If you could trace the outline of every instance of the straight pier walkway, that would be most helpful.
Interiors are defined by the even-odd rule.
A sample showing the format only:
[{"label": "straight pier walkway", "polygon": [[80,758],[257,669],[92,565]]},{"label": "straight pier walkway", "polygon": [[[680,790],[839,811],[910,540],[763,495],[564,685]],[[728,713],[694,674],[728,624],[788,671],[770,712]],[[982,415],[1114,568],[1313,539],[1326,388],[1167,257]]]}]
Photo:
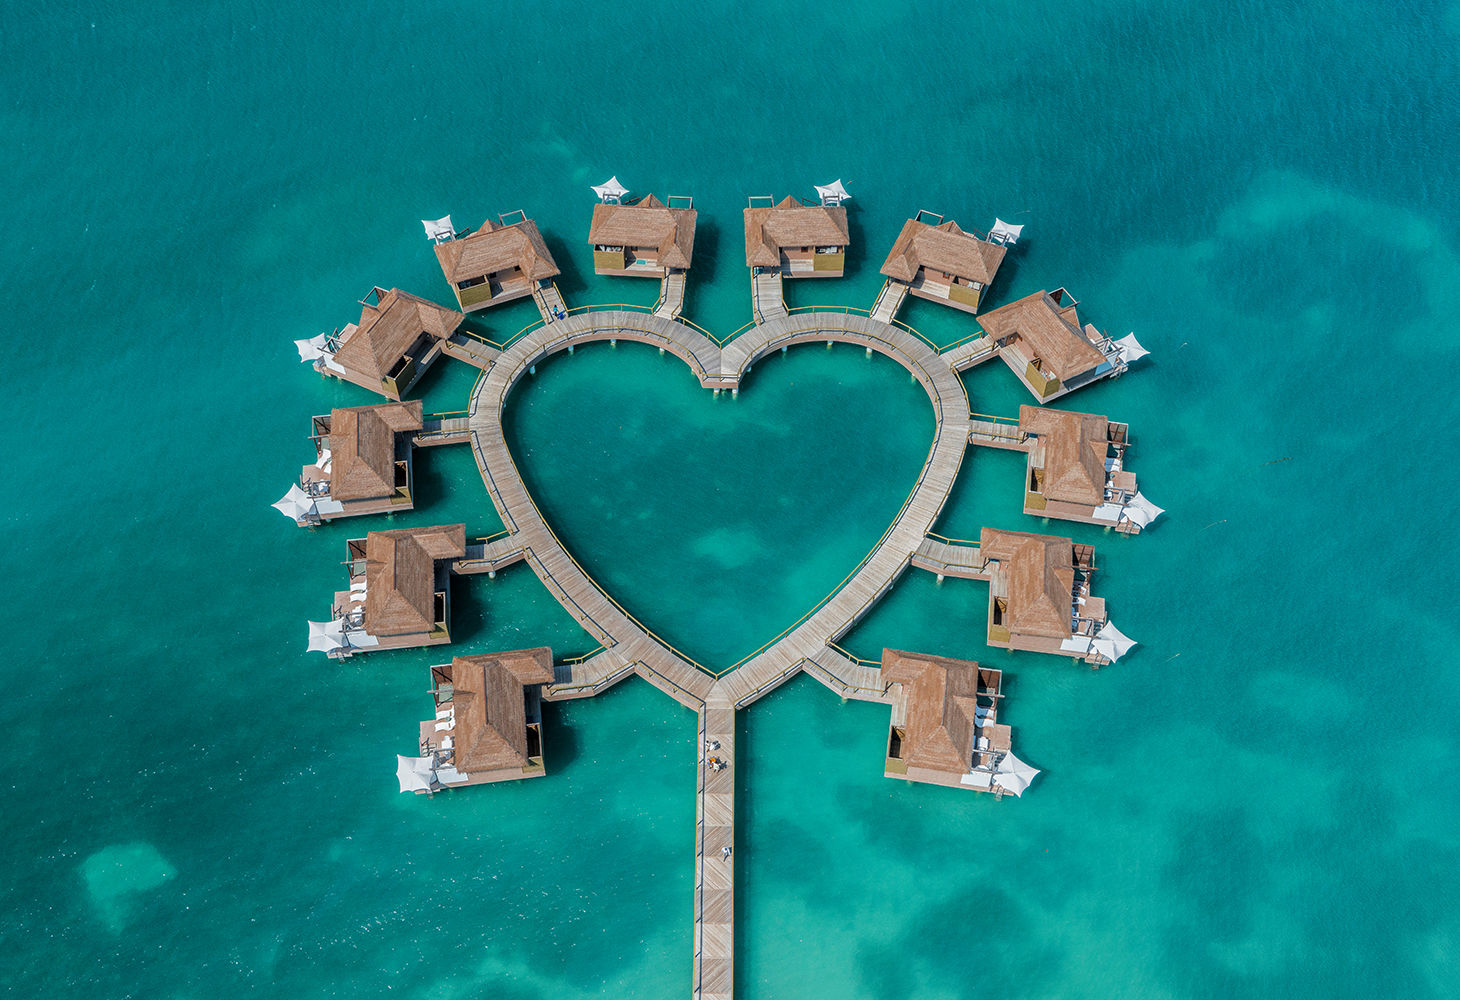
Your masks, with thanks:
[{"label": "straight pier walkway", "polygon": [[682,270],[669,270],[661,281],[661,288],[659,300],[653,311],[653,315],[667,319],[676,320],[680,317],[684,302],[687,274]]},{"label": "straight pier walkway", "polygon": [[[954,575],[972,571],[977,552],[927,538],[951,492],[975,426],[954,361],[905,328],[862,315],[828,311],[787,314],[779,293],[779,273],[754,278],[758,325],[722,345],[668,316],[612,310],[563,316],[524,334],[494,358],[473,391],[468,419],[472,449],[485,484],[507,532],[458,563],[459,572],[481,572],[524,559],[554,597],[602,647],[594,654],[555,666],[555,681],[543,691],[548,701],[592,696],[635,673],[698,714],[700,754],[697,806],[693,996],[698,1000],[731,1000],[733,984],[735,713],[803,671],[843,697],[891,703],[879,667],[850,658],[834,644],[862,618],[910,565],[941,565]],[[636,340],[676,354],[707,389],[737,389],[744,373],[768,352],[803,343],[843,342],[883,354],[903,367],[928,393],[935,421],[933,442],[922,470],[885,535],[834,593],[779,637],[735,669],[717,677],[644,627],[597,584],[563,547],[527,491],[503,436],[502,415],[511,388],[533,365],[576,344],[615,339]]]}]

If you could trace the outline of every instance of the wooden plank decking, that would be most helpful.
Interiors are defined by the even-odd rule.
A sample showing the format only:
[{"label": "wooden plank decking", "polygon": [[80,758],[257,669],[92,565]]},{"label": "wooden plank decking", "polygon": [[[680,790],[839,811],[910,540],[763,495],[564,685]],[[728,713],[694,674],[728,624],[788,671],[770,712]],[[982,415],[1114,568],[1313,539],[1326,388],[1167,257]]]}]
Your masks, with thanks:
[{"label": "wooden plank decking", "polygon": [[782,273],[778,270],[761,273],[752,273],[752,300],[753,314],[757,321],[763,323],[767,321],[786,317],[788,313],[784,302]]},{"label": "wooden plank decking", "polygon": [[654,316],[677,320],[681,314],[684,302],[687,276],[684,270],[669,270],[661,281],[661,288],[659,300],[653,312]]},{"label": "wooden plank decking", "polygon": [[[634,672],[698,714],[701,744],[719,742],[719,751],[700,757],[698,790],[693,993],[700,1000],[729,1000],[733,991],[733,854],[725,858],[723,848],[734,847],[734,714],[805,669],[842,697],[888,701],[879,668],[853,660],[832,647],[892,586],[913,560],[933,558],[926,537],[951,492],[973,429],[964,387],[949,360],[911,332],[865,316],[833,312],[785,313],[781,312],[722,346],[693,329],[663,316],[613,311],[572,314],[529,332],[496,357],[473,392],[468,420],[474,456],[508,535],[468,553],[466,573],[524,558],[549,591],[603,648],[595,655],[556,667],[556,681],[543,692],[548,700],[592,696]],[[683,359],[706,388],[735,388],[746,370],[769,351],[801,343],[842,342],[881,352],[905,367],[927,392],[935,413],[934,440],[923,469],[887,533],[835,593],[757,655],[718,679],[649,631],[620,606],[566,552],[526,490],[502,434],[501,414],[512,385],[542,358],[582,342],[627,338],[658,346]],[[962,546],[957,554],[946,562],[958,568],[970,556]],[[709,768],[708,755],[726,761],[724,770]]]}]

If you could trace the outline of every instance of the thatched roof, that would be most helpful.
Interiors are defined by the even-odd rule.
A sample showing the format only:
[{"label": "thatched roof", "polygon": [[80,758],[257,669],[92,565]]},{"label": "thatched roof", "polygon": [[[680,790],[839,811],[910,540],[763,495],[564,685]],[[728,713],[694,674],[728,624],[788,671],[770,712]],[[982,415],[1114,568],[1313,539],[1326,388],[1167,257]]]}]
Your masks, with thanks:
[{"label": "thatched roof", "polygon": [[367,591],[365,609],[366,629],[373,635],[402,635],[431,631],[434,626],[435,565],[437,561],[459,558],[465,553],[464,524],[369,532],[366,541],[366,569]]},{"label": "thatched roof", "polygon": [[599,203],[594,207],[588,240],[589,244],[638,248],[655,247],[660,266],[676,268],[690,268],[698,212],[691,208],[668,208],[651,194],[633,205]]},{"label": "thatched roof", "polygon": [[454,715],[455,768],[465,773],[523,766],[528,763],[524,689],[525,685],[551,683],[554,679],[551,648],[541,648],[454,658],[451,663]]},{"label": "thatched roof", "polygon": [[1044,452],[1043,495],[1054,500],[1097,506],[1103,502],[1106,477],[1105,461],[1108,453],[1108,419],[1101,415],[1066,412],[1021,405],[1019,423],[1021,431],[1037,435]]},{"label": "thatched roof", "polygon": [[970,771],[976,733],[975,716],[979,665],[975,662],[889,650],[883,652],[882,675],[884,681],[903,683],[908,701],[901,758],[910,766],[960,774]]},{"label": "thatched roof", "polygon": [[1006,246],[989,243],[965,232],[952,221],[934,226],[913,219],[906,222],[881,270],[882,274],[904,282],[912,282],[920,268],[952,274],[956,277],[976,281],[986,286],[991,283],[1006,253]]},{"label": "thatched roof", "polygon": [[423,333],[440,341],[449,338],[465,318],[462,314],[397,289],[392,289],[379,295],[378,303],[364,305],[358,327],[344,339],[334,357],[337,363],[349,370],[376,380],[383,379]]},{"label": "thatched roof", "polygon": [[780,262],[780,248],[785,247],[818,246],[847,246],[849,242],[847,212],[844,207],[808,206],[789,196],[773,207],[752,207],[744,210],[747,266],[777,266]]},{"label": "thatched roof", "polygon": [[1069,538],[983,528],[980,535],[980,550],[985,558],[997,560],[1005,580],[1007,605],[1005,624],[1011,633],[1054,638],[1069,638],[1072,633],[1071,613],[1074,582],[1073,563],[1073,544]]},{"label": "thatched roof", "polygon": [[1081,332],[1074,306],[1058,307],[1047,291],[1041,291],[983,314],[978,320],[986,333],[996,341],[1013,333],[1026,344],[1028,351],[1039,358],[1062,382],[1096,367],[1105,361],[1104,356]]},{"label": "thatched roof", "polygon": [[330,474],[330,494],[333,499],[344,501],[381,497],[392,493],[395,485],[396,434],[420,430],[423,425],[423,407],[420,401],[349,408],[338,408],[331,411],[329,442],[333,465]]},{"label": "thatched roof", "polygon": [[487,220],[478,231],[466,237],[436,244],[434,249],[446,277],[452,284],[519,267],[530,280],[540,280],[554,277],[560,273],[533,220],[525,220],[504,226]]}]

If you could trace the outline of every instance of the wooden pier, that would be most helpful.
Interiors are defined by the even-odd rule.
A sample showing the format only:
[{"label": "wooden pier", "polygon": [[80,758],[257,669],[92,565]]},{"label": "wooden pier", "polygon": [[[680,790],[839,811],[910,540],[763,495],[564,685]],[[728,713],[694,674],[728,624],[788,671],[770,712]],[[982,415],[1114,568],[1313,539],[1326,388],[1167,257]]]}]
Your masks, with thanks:
[{"label": "wooden pier", "polygon": [[687,276],[684,270],[669,270],[662,279],[659,299],[653,311],[654,316],[675,320],[680,317],[684,302]]},{"label": "wooden pier", "polygon": [[[895,583],[907,566],[937,559],[960,574],[973,568],[967,549],[945,554],[926,537],[948,499],[975,426],[962,383],[951,360],[909,331],[866,316],[839,312],[786,313],[779,295],[780,275],[755,279],[757,313],[768,319],[723,345],[666,316],[622,311],[588,312],[563,316],[523,335],[493,359],[473,392],[467,421],[473,453],[507,534],[490,542],[470,547],[457,572],[485,572],[524,559],[555,598],[603,648],[592,655],[555,666],[554,682],[544,688],[543,698],[557,700],[592,696],[635,673],[699,715],[700,751],[697,806],[693,995],[700,1000],[727,1000],[733,993],[734,805],[734,717],[736,713],[804,670],[842,697],[891,703],[878,666],[854,659],[835,645]],[[706,389],[736,389],[744,373],[761,357],[774,350],[805,343],[842,342],[882,353],[903,366],[928,394],[935,416],[934,440],[917,481],[883,538],[832,595],[769,645],[719,678],[651,632],[608,595],[562,546],[528,492],[502,435],[502,413],[513,384],[542,359],[578,344],[613,339],[637,340],[666,350],[683,359]]]}]

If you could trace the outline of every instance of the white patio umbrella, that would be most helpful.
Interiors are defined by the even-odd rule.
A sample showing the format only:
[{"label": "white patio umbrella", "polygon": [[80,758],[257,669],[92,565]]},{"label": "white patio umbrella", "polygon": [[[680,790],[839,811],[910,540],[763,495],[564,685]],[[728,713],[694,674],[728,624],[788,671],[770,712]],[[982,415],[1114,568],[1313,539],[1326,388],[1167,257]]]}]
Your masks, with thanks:
[{"label": "white patio umbrella", "polygon": [[628,193],[628,189],[622,186],[615,175],[603,184],[590,187],[602,203],[620,203],[622,196]]},{"label": "white patio umbrella", "polygon": [[1091,646],[1094,651],[1104,656],[1113,663],[1137,644],[1119,631],[1111,622],[1107,621],[1097,633]]},{"label": "white patio umbrella", "polygon": [[1020,225],[1013,225],[996,218],[995,224],[989,233],[989,242],[999,243],[1012,246],[1016,244],[1024,226]]},{"label": "white patio umbrella", "polygon": [[828,185],[813,185],[823,206],[837,206],[846,200],[850,200],[850,196],[844,187],[841,180],[837,179]]},{"label": "white patio umbrella", "polygon": [[290,489],[283,498],[271,505],[287,517],[297,522],[316,513],[315,499],[311,497],[296,483]]},{"label": "white patio umbrella", "polygon": [[1009,752],[1005,754],[994,776],[994,783],[1018,798],[1040,771],[1017,758],[1013,753]]},{"label": "white patio umbrella", "polygon": [[345,647],[347,643],[344,637],[339,621],[325,622],[316,622],[308,621],[309,631],[308,651],[322,651],[327,652]]},{"label": "white patio umbrella", "polygon": [[1138,491],[1122,511],[1122,516],[1142,528],[1147,526],[1165,511],[1151,502]]},{"label": "white patio umbrella", "polygon": [[453,239],[455,235],[455,230],[450,215],[434,220],[422,220],[422,224],[427,236],[437,243]]},{"label": "white patio umbrella", "polygon": [[301,362],[313,362],[326,356],[327,334],[321,334],[313,338],[293,341],[299,353]]},{"label": "white patio umbrella", "polygon": [[410,757],[398,755],[397,775],[401,792],[430,791],[435,779],[432,767],[433,757]]},{"label": "white patio umbrella", "polygon": [[1151,353],[1142,347],[1132,332],[1125,337],[1114,341],[1114,344],[1119,351],[1122,360],[1128,364]]}]

